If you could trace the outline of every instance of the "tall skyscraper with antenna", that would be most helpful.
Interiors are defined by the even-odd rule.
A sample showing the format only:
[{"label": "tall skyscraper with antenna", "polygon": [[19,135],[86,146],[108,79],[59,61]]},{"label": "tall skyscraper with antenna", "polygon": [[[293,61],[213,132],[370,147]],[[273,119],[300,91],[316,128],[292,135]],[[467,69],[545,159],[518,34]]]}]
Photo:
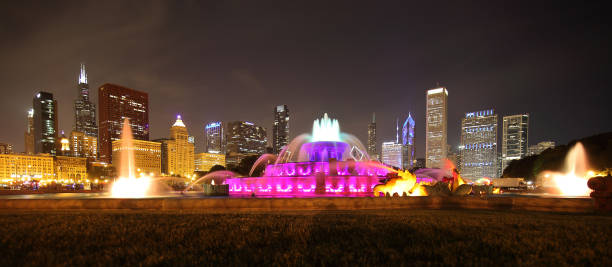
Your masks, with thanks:
[{"label": "tall skyscraper with antenna", "polygon": [[376,147],[377,141],[376,132],[376,128],[375,113],[373,113],[372,117],[372,121],[368,126],[368,136],[367,151],[371,159],[379,159]]},{"label": "tall skyscraper with antenna", "polygon": [[78,83],[77,87],[78,91],[78,96],[74,103],[75,120],[74,131],[81,132],[94,137],[98,135],[98,129],[96,123],[96,106],[90,100],[89,95],[89,88],[87,80],[87,75],[84,64],[81,64],[80,73],[78,79]]}]

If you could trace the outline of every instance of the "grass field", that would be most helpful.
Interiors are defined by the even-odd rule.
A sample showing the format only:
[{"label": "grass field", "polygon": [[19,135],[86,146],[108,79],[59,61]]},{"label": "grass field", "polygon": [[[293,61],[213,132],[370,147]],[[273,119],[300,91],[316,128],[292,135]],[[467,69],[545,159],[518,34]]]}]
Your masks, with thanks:
[{"label": "grass field", "polygon": [[390,210],[384,211],[250,213],[197,213],[137,211],[0,212],[0,266],[45,265],[228,265],[392,265],[396,266],[413,265],[579,265],[610,266],[612,262],[612,216],[498,211],[451,210]]}]

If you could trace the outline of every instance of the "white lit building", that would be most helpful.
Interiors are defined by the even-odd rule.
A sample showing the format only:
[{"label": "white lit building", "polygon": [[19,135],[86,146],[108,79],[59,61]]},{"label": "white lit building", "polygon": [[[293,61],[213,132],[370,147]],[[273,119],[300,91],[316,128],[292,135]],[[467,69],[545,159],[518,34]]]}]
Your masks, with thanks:
[{"label": "white lit building", "polygon": [[447,113],[448,92],[446,88],[442,87],[428,90],[427,92],[426,117],[426,168],[437,168],[443,166],[443,161],[447,156],[447,123],[448,117]]},{"label": "white lit building", "polygon": [[503,116],[502,139],[502,146],[501,165],[500,174],[505,169],[512,160],[517,160],[527,155],[528,151],[528,136],[529,114],[517,114],[519,115]]},{"label": "white lit building", "polygon": [[497,124],[498,118],[493,109],[466,113],[462,121],[461,148],[461,172],[462,176],[473,180],[485,177],[492,178],[497,177]]},{"label": "white lit building", "polygon": [[393,142],[383,142],[382,145],[382,163],[383,163],[387,165],[399,168],[402,168],[402,155],[403,145],[399,143]]}]

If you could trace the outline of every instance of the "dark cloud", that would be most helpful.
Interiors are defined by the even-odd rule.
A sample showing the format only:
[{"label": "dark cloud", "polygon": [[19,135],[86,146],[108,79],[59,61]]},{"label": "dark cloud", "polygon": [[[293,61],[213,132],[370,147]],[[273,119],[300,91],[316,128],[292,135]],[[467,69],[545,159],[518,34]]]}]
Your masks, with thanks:
[{"label": "dark cloud", "polygon": [[566,5],[558,2],[481,2],[451,1],[447,3],[412,2],[304,1],[62,1],[44,2],[12,1],[0,5],[0,91],[2,95],[0,102],[0,142],[12,142],[18,151],[22,151],[26,112],[37,89],[53,92],[60,103],[60,129],[68,131],[73,127],[72,103],[77,93],[75,86],[80,61],[88,65],[90,86],[95,96],[101,83],[112,82],[148,92],[150,96],[152,138],[166,136],[175,114],[182,114],[190,132],[202,141],[203,124],[213,120],[248,120],[271,129],[273,106],[288,103],[292,115],[291,130],[293,136],[310,130],[312,120],[326,112],[340,119],[342,129],[365,141],[371,113],[376,112],[381,142],[395,138],[395,119],[412,112],[417,124],[417,154],[424,155],[424,126],[425,90],[439,82],[449,89],[449,140],[452,145],[458,144],[460,119],[465,112],[493,108],[501,115],[529,112],[532,116],[530,143],[551,139],[561,143],[587,135],[612,130],[609,103],[610,44],[609,19],[600,3]]}]

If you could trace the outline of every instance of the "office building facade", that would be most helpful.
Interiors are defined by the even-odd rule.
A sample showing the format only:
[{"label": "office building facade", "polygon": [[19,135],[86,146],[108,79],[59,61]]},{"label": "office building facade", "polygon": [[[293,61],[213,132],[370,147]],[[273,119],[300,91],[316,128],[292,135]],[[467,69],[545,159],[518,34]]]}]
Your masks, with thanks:
[{"label": "office building facade", "polygon": [[502,125],[502,140],[501,163],[500,174],[506,168],[511,161],[520,159],[528,154],[528,138],[529,118],[529,114],[517,114],[519,115],[504,116]]},{"label": "office building facade", "polygon": [[112,162],[112,142],[119,139],[121,134],[124,119],[128,118],[131,126],[134,140],[149,140],[148,95],[147,93],[121,86],[107,83],[103,85],[99,88],[98,106],[99,108],[99,125],[98,137],[100,161],[107,162]]},{"label": "office building facade", "polygon": [[29,154],[30,155],[35,154],[35,148],[34,127],[34,109],[30,109],[27,114],[26,126],[26,130],[24,134],[25,152],[25,154]]},{"label": "office building facade", "polygon": [[289,126],[290,120],[289,111],[287,105],[280,105],[275,107],[274,116],[274,121],[272,135],[273,154],[277,154],[289,143]]},{"label": "office building facade", "polygon": [[372,119],[371,123],[368,124],[368,135],[367,148],[367,152],[372,160],[379,160],[379,157],[377,149],[377,131],[375,113],[372,114]]},{"label": "office building facade", "polygon": [[119,158],[122,150],[132,149],[134,152],[134,166],[138,175],[140,173],[158,175],[162,174],[161,169],[161,143],[157,142],[140,140],[132,140],[132,148],[128,147],[123,140],[119,139],[112,142],[112,157],[120,160],[113,160],[112,164],[117,170],[121,169],[119,165],[121,161]]},{"label": "office building facade", "polygon": [[78,91],[78,96],[74,103],[75,123],[74,127],[74,131],[82,132],[89,136],[93,136],[97,137],[98,133],[98,130],[96,122],[96,106],[90,100],[90,95],[89,86],[87,80],[87,75],[84,64],[81,64],[80,74],[79,74],[77,87]]},{"label": "office building facade", "polygon": [[208,123],[205,127],[205,152],[209,153],[218,154],[225,154],[225,138],[224,123],[219,121],[213,122]]},{"label": "office building facade", "polygon": [[5,143],[0,143],[0,154],[11,154],[13,153],[13,149],[11,144]]},{"label": "office building facade", "polygon": [[192,175],[195,169],[194,164],[194,145],[189,139],[188,131],[180,115],[179,115],[170,129],[170,138],[166,140],[162,141],[162,172],[169,175],[173,175],[185,177],[188,177]]},{"label": "office building facade", "polygon": [[4,180],[15,181],[39,180],[40,181],[51,181],[55,178],[54,157],[49,155],[35,155],[13,154],[0,154],[0,179]]},{"label": "office building facade", "polygon": [[86,135],[84,132],[72,131],[69,138],[71,154],[75,157],[83,157],[88,158],[92,160],[96,160],[98,153],[98,148],[97,137],[93,136]]},{"label": "office building facade", "polygon": [[447,139],[448,102],[448,93],[447,89],[443,87],[427,90],[426,102],[426,167],[429,168],[438,168],[443,166],[443,161],[447,156],[447,148],[448,144]]},{"label": "office building facade", "polygon": [[33,103],[33,121],[35,149],[35,153],[44,153],[54,155],[57,153],[58,127],[57,114],[57,101],[53,98],[53,94],[41,91],[34,96]]},{"label": "office building facade", "polygon": [[195,155],[195,170],[198,171],[203,171],[208,172],[214,165],[226,166],[226,158],[225,154],[205,153],[199,153]]},{"label": "office building facade", "polygon": [[244,121],[235,121],[227,123],[225,128],[226,146],[227,153],[250,154],[264,154],[267,142],[267,134],[265,128],[258,126],[253,123]]},{"label": "office building facade", "polygon": [[461,172],[462,176],[471,179],[479,179],[483,177],[493,178],[497,177],[497,133],[498,117],[493,109],[466,113],[462,120],[461,149]]},{"label": "office building facade", "polygon": [[402,161],[403,157],[402,156],[403,145],[396,142],[382,142],[382,154],[381,158],[383,163],[389,166],[398,168],[402,168]]},{"label": "office building facade", "polygon": [[538,155],[544,151],[550,148],[554,148],[555,146],[555,142],[553,141],[543,141],[541,142],[540,142],[535,145],[529,146],[528,151],[528,155]]}]

